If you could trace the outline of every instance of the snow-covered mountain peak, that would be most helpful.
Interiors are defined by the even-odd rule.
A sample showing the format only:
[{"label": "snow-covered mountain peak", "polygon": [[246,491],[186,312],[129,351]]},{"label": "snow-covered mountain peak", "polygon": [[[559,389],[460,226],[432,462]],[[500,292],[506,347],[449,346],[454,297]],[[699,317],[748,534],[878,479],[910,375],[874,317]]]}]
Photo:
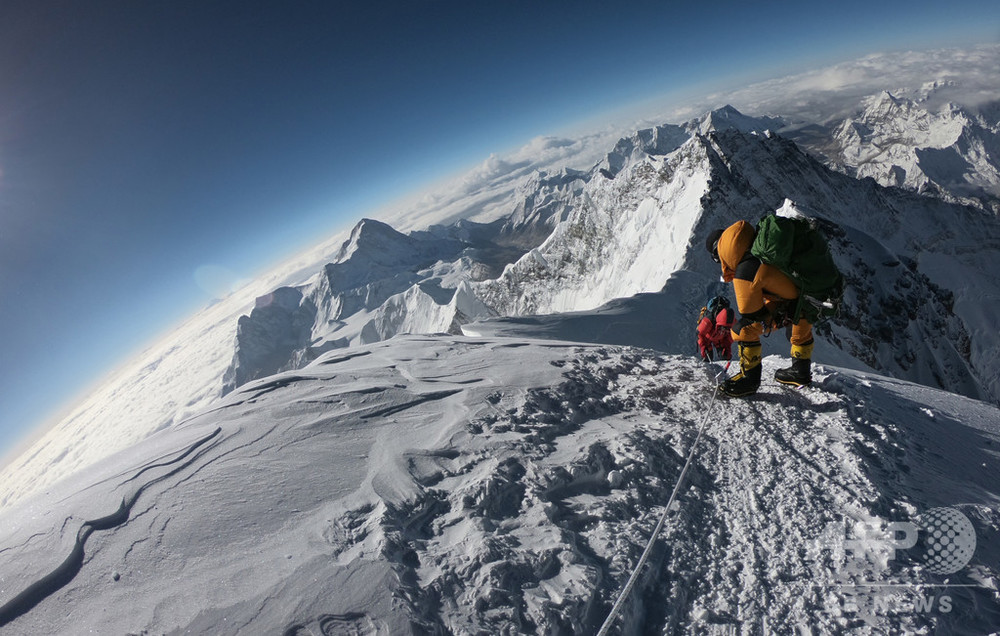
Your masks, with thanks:
[{"label": "snow-covered mountain peak", "polygon": [[703,135],[713,131],[733,129],[748,133],[754,132],[761,133],[770,130],[777,130],[785,125],[784,121],[777,117],[752,117],[745,115],[729,104],[721,108],[712,111],[699,120],[695,120],[693,128]]},{"label": "snow-covered mountain peak", "polygon": [[290,287],[282,287],[256,298],[254,305],[255,309],[278,308],[287,311],[292,311],[298,307],[303,295],[300,290]]},{"label": "snow-covered mountain peak", "polygon": [[[410,255],[403,268],[359,257],[326,266],[326,281],[305,297],[317,308],[312,333],[299,337],[318,353],[326,346],[368,343],[404,332],[430,331],[460,332],[463,323],[488,317],[593,310],[618,297],[661,291],[666,280],[678,270],[689,269],[718,278],[701,247],[703,234],[741,218],[754,221],[766,213],[801,214],[826,224],[850,286],[843,320],[856,324],[850,329],[835,328],[838,343],[863,367],[889,371],[972,395],[993,397],[1000,389],[984,370],[983,363],[1000,345],[996,338],[983,336],[970,345],[967,327],[953,316],[956,294],[966,294],[938,272],[883,266],[876,275],[869,263],[898,263],[918,244],[923,252],[946,251],[956,229],[980,223],[963,211],[935,208],[935,202],[900,194],[870,192],[869,186],[827,169],[787,138],[732,126],[692,135],[676,126],[642,130],[616,144],[621,171],[595,178],[572,170],[553,175],[537,170],[519,187],[512,211],[502,224],[485,225],[465,224],[410,236],[388,233],[408,246],[395,252]],[[880,358],[865,352],[885,333],[871,317],[872,303],[882,303],[890,314],[926,295],[906,334],[892,330],[900,355]],[[495,251],[499,242],[508,246],[509,261],[493,260],[495,275],[475,260]],[[972,259],[964,267],[988,288],[996,279]],[[443,237],[463,237],[447,250],[421,252]],[[923,334],[932,329],[947,334],[947,346],[929,345]],[[686,140],[672,150],[663,140],[681,132]],[[909,209],[910,225],[900,223],[898,209]],[[997,228],[976,228],[985,237],[998,235]],[[929,233],[936,235],[934,248],[922,238]],[[724,111],[732,120],[739,113]]]},{"label": "snow-covered mountain peak", "polygon": [[561,190],[578,186],[590,179],[590,175],[586,172],[565,167],[555,173],[542,170],[533,170],[529,176],[519,183],[515,191],[515,196],[521,198],[536,194],[540,190],[544,189]]},{"label": "snow-covered mountain peak", "polygon": [[391,278],[396,277],[403,271],[414,271],[429,266],[439,259],[452,257],[462,251],[467,245],[462,241],[429,233],[402,234],[384,222],[369,219],[365,219],[358,223],[332,263],[326,265],[325,272],[332,290],[347,290],[371,284],[385,277]]},{"label": "snow-covered mountain peak", "polygon": [[843,120],[836,126],[831,139],[818,143],[805,141],[813,150],[830,159],[848,173],[859,178],[870,177],[883,185],[901,187],[940,196],[948,200],[970,203],[1000,211],[1000,152],[1000,130],[987,122],[988,107],[979,108],[977,113],[951,103],[944,103],[931,110],[930,103],[895,96],[885,91],[864,100],[857,114]]},{"label": "snow-covered mountain peak", "polygon": [[594,168],[607,178],[613,178],[623,169],[634,161],[640,161],[650,156],[662,156],[672,153],[691,137],[691,133],[682,126],[667,124],[637,131],[631,135],[619,140],[612,151],[606,155],[605,159]]},{"label": "snow-covered mountain peak", "polygon": [[343,245],[336,256],[333,262],[345,262],[359,252],[371,258],[394,257],[400,249],[408,250],[413,242],[411,238],[399,232],[386,223],[372,219],[364,218],[358,222],[352,230],[349,238]]},{"label": "snow-covered mountain peak", "polygon": [[876,119],[891,116],[902,110],[907,110],[911,103],[909,100],[902,101],[898,99],[888,91],[881,91],[880,93],[869,98],[863,101],[866,106],[863,119]]},{"label": "snow-covered mountain peak", "polygon": [[930,99],[937,93],[958,87],[958,83],[952,79],[937,79],[923,83],[916,93],[916,101],[926,101]]},{"label": "snow-covered mountain peak", "polygon": [[541,243],[551,232],[554,226],[567,218],[570,209],[590,178],[592,174],[572,169],[564,168],[557,172],[551,173],[536,170],[515,189],[513,210],[504,222],[499,241],[505,243],[512,243],[529,250]]},{"label": "snow-covered mountain peak", "polygon": [[[472,176],[396,217],[409,234],[365,218],[346,239],[338,239],[287,274],[198,320],[144,357],[129,377],[118,378],[0,479],[0,501],[10,501],[153,431],[177,424],[220,395],[252,379],[300,367],[328,351],[375,342],[402,333],[460,332],[470,322],[504,314],[521,320],[539,312],[591,310],[613,314],[626,295],[656,294],[680,277],[690,283],[664,297],[697,314],[707,295],[726,291],[715,284],[719,273],[702,248],[705,233],[741,218],[753,221],[791,201],[805,214],[831,222],[832,248],[850,282],[840,322],[821,328],[822,358],[991,400],[1000,394],[1000,378],[992,363],[1000,353],[1000,342],[987,317],[1000,313],[991,253],[1000,242],[994,226],[970,210],[849,177],[866,175],[845,161],[833,136],[838,124],[793,127],[810,137],[812,157],[790,126],[775,134],[758,134],[778,124],[725,107],[687,124],[648,127],[627,136],[598,135],[605,158],[581,141],[539,139],[508,157],[492,156]],[[924,191],[958,192],[996,188],[1000,178],[989,162],[1000,155],[996,139],[1000,105],[980,102],[975,110],[943,106],[947,86],[932,100],[906,105],[905,92],[877,95],[851,112],[858,146],[850,148],[884,184],[918,188],[920,170],[937,177]],[[644,330],[643,345],[670,352],[691,353],[685,330],[673,328],[687,319],[686,314],[663,326],[630,324],[628,330]],[[976,113],[953,144],[944,148],[906,146],[920,140],[920,117],[932,129],[962,119],[962,112]],[[917,170],[874,145],[872,139],[888,139],[895,125],[904,131],[898,150]],[[599,340],[627,335],[614,321],[589,337]],[[882,100],[899,107],[879,120],[870,106]],[[594,169],[582,173],[557,162],[561,156],[588,157],[570,165]],[[279,302],[252,304],[270,288]],[[84,434],[88,429],[106,432],[99,438]],[[714,122],[704,135],[697,126]],[[63,452],[70,438],[75,451]]]},{"label": "snow-covered mountain peak", "polygon": [[955,108],[951,103],[932,111],[928,110],[925,106],[907,98],[897,98],[886,90],[863,101],[864,108],[860,115],[852,121],[868,128],[871,136],[869,140],[878,145],[899,144],[914,147],[930,147],[943,148],[955,143],[962,131],[969,123],[969,118],[963,110]]}]

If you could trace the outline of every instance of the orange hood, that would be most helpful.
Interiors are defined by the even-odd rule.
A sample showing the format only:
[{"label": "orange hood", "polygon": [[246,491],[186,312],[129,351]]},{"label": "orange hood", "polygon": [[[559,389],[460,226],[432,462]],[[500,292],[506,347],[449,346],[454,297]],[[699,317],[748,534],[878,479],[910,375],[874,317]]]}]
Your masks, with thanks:
[{"label": "orange hood", "polygon": [[741,220],[727,228],[723,233],[718,242],[717,247],[719,258],[721,263],[723,278],[726,282],[731,282],[735,275],[735,269],[753,243],[756,233],[754,226],[747,222]]}]

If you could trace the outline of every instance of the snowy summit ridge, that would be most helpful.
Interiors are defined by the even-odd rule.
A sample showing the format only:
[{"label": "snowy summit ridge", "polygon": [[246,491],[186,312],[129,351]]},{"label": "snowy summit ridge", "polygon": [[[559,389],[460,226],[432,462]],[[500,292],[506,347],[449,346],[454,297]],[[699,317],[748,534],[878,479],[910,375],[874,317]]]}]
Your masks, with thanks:
[{"label": "snowy summit ridge", "polygon": [[785,122],[779,117],[751,117],[743,114],[731,105],[727,105],[719,109],[714,110],[699,121],[691,122],[688,127],[696,125],[698,132],[703,135],[713,131],[733,129],[746,133],[758,132],[762,133],[769,130],[777,130],[785,126]]},{"label": "snowy summit ridge", "polygon": [[[230,394],[213,409],[96,466],[4,515],[0,625],[17,633],[115,632],[260,633],[595,633],[629,574],[677,478],[711,394],[715,369],[687,356],[666,356],[649,350],[512,338],[408,336],[322,355],[305,368],[249,383]],[[714,413],[696,465],[663,540],[618,624],[623,633],[653,630],[674,633],[764,625],[776,632],[806,628],[823,633],[985,629],[1000,617],[997,596],[998,456],[1000,409],[951,394],[851,371],[820,368],[815,388],[797,392],[766,385],[760,400],[732,402]],[[915,588],[886,588],[877,601],[886,610],[857,610],[857,585],[934,584],[942,581],[920,564],[920,553],[895,561],[842,558],[828,548],[832,528],[904,518],[957,502],[983,535],[972,562],[951,580],[947,612],[913,613]]]}]

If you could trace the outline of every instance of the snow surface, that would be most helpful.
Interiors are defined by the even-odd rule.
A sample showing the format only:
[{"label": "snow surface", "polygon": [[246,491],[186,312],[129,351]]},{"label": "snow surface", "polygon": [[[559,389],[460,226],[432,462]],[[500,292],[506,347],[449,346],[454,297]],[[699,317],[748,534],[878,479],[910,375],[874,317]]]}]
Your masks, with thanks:
[{"label": "snow surface", "polygon": [[[308,367],[246,384],[200,415],[159,433],[4,511],[0,525],[0,625],[5,633],[323,633],[594,633],[630,572],[664,506],[711,399],[717,366],[643,349],[515,337],[407,336],[321,356]],[[616,628],[626,633],[713,633],[733,629],[743,633],[983,633],[1000,625],[1000,410],[990,405],[893,379],[820,366],[813,389],[789,390],[769,381],[777,359],[766,358],[763,392],[751,400],[715,401],[695,462],[655,555]],[[849,528],[882,520],[906,520],[937,506],[955,507],[973,521],[979,545],[969,566],[944,580],[910,559],[839,559],[824,546],[831,522]],[[916,611],[915,600],[935,597],[932,611]]]}]

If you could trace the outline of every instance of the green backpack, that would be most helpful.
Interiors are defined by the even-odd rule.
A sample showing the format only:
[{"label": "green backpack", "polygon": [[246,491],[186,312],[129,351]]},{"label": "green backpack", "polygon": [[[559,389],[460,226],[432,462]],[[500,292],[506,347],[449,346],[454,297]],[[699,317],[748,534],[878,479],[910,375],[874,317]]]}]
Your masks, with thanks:
[{"label": "green backpack", "polygon": [[832,258],[825,237],[805,219],[781,217],[772,214],[766,216],[759,222],[755,239],[751,247],[751,253],[763,262],[777,268],[791,278],[801,292],[795,309],[793,321],[805,318],[813,323],[838,314],[843,294],[843,279]]}]

